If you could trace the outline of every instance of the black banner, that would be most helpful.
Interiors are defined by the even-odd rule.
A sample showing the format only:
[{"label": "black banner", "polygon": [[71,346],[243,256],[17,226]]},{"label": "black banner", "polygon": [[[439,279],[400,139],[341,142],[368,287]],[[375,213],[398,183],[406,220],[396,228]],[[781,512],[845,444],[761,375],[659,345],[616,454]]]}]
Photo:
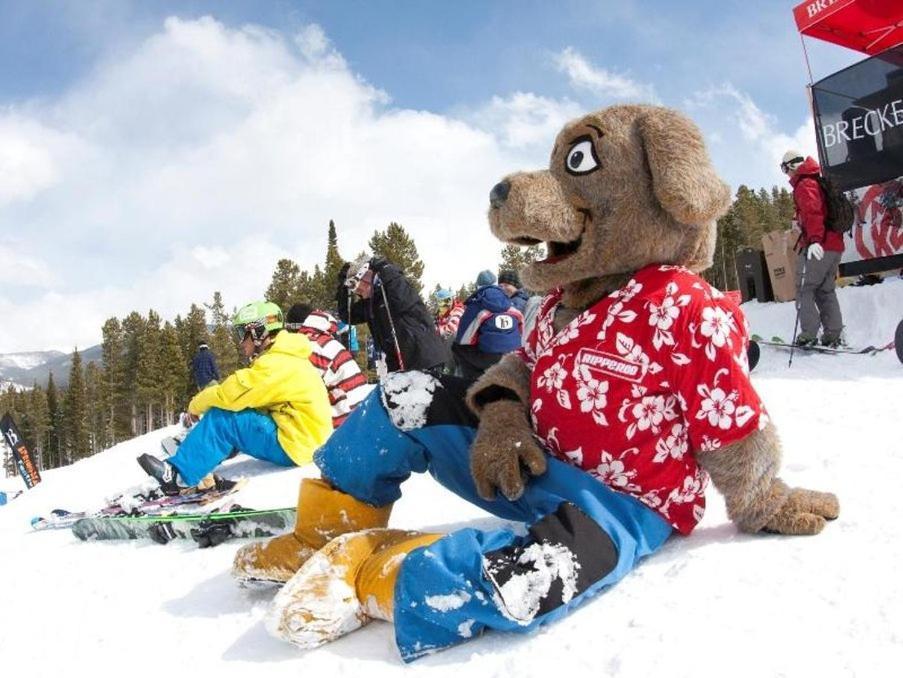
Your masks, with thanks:
[{"label": "black banner", "polygon": [[19,472],[29,489],[41,481],[41,477],[37,466],[22,438],[10,414],[6,413],[0,421],[0,432],[3,436],[4,440],[11,450]]},{"label": "black banner", "polygon": [[903,44],[849,67],[822,80],[812,86],[813,101],[820,161],[824,173],[831,178],[842,191],[881,183],[903,176]]}]

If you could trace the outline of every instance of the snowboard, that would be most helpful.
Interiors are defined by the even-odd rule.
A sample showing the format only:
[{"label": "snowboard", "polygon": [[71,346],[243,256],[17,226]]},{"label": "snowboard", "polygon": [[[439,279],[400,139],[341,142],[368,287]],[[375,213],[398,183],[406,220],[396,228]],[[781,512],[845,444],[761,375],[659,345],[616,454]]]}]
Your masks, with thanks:
[{"label": "snowboard", "polygon": [[37,516],[31,519],[32,529],[36,531],[71,528],[79,519],[130,516],[135,517],[164,515],[178,511],[189,514],[205,514],[222,507],[232,500],[232,496],[245,485],[247,479],[240,479],[231,487],[224,489],[211,489],[191,492],[173,496],[155,496],[153,492],[141,490],[137,495],[123,493],[108,501],[106,506],[94,512],[81,511],[77,512],[60,509],[54,509],[49,516]]},{"label": "snowboard", "polygon": [[256,510],[234,506],[227,510],[192,514],[176,513],[168,515],[83,517],[72,524],[72,533],[81,540],[119,540],[150,539],[163,545],[174,539],[193,539],[202,547],[214,546],[234,538],[260,538],[277,536],[294,527],[296,508]]}]

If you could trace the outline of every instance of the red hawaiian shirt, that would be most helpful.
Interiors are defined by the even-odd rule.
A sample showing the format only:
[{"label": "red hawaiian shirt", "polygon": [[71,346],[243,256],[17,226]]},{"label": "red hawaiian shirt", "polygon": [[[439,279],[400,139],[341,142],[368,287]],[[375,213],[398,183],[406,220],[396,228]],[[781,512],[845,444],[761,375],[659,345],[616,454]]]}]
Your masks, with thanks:
[{"label": "red hawaiian shirt", "polygon": [[695,452],[714,450],[741,440],[767,423],[766,412],[750,381],[746,354],[748,331],[742,310],[722,293],[683,267],[654,265],[640,270],[624,287],[608,295],[556,333],[553,322],[562,291],[556,291],[544,298],[536,325],[518,353],[532,371],[531,410],[534,428],[552,455],[583,469],[613,489],[630,494],[663,516],[676,530],[688,535],[703,516],[708,475],[696,463]]}]

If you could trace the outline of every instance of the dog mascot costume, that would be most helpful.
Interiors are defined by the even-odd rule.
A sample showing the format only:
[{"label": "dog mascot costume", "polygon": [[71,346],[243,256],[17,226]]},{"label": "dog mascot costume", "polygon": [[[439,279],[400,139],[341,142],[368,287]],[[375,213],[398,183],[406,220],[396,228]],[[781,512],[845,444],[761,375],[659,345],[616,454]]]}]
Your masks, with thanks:
[{"label": "dog mascot costume", "polygon": [[[555,619],[621,578],[674,534],[689,534],[703,515],[708,478],[725,498],[730,519],[744,532],[814,535],[839,514],[835,495],[788,487],[777,477],[781,454],[779,438],[748,378],[746,321],[738,307],[696,274],[710,265],[716,236],[715,221],[730,206],[729,188],[715,175],[698,128],[682,114],[661,107],[626,105],[607,108],[570,123],[557,136],[548,171],[511,174],[491,189],[489,219],[492,231],[503,242],[527,245],[545,241],[549,257],[528,265],[521,274],[528,288],[547,291],[535,328],[521,349],[507,355],[474,383],[415,371],[390,375],[314,455],[323,478],[301,482],[295,531],[276,539],[245,546],[237,553],[232,574],[241,582],[283,583],[266,620],[271,633],[304,648],[316,647],[378,618],[394,623],[397,646],[405,662],[461,642],[488,629],[527,632]],[[427,472],[448,489],[500,517],[525,523],[526,534],[465,529],[442,535],[388,529],[389,514],[411,472]]]}]

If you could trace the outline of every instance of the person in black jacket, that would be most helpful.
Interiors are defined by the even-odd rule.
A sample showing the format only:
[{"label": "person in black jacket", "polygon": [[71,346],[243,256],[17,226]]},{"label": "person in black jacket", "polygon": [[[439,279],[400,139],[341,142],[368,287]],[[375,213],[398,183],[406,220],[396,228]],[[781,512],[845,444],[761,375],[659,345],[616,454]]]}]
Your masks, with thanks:
[{"label": "person in black jacket", "polygon": [[435,331],[433,319],[418,293],[397,267],[380,256],[369,259],[362,257],[354,262],[345,264],[340,272],[336,297],[338,313],[343,321],[350,324],[367,323],[377,347],[385,356],[386,365],[389,372],[408,370],[439,371],[449,358],[448,348]]},{"label": "person in black jacket", "polygon": [[220,380],[220,374],[216,364],[215,359],[206,342],[200,342],[198,345],[198,350],[192,361],[191,371],[198,390],[202,390],[207,386],[211,384],[216,383]]}]

